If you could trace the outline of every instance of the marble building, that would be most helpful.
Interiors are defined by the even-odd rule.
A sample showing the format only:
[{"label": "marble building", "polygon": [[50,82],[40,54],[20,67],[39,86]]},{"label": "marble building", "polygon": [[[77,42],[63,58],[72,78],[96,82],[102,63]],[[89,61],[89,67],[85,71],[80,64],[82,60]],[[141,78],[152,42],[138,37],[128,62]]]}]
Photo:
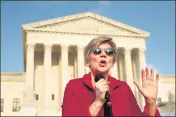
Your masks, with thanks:
[{"label": "marble building", "polygon": [[[36,22],[22,25],[22,31],[24,63],[24,73],[1,73],[1,115],[48,115],[61,115],[61,109],[63,94],[66,85],[69,80],[75,78],[82,77],[84,74],[89,72],[89,68],[85,65],[84,54],[84,48],[89,41],[94,38],[103,35],[111,37],[118,47],[118,59],[115,64],[110,73],[113,76],[118,79],[126,81],[130,86],[136,97],[138,103],[142,109],[144,105],[144,101],[137,89],[134,87],[133,80],[140,82],[140,70],[146,66],[146,62],[145,53],[147,49],[146,44],[146,40],[150,35],[150,33],[128,25],[91,12],[83,13]],[[167,96],[168,90],[175,85],[175,76],[161,75],[161,80],[159,86],[164,87],[163,90],[159,90],[159,96],[162,100],[168,101]]]}]

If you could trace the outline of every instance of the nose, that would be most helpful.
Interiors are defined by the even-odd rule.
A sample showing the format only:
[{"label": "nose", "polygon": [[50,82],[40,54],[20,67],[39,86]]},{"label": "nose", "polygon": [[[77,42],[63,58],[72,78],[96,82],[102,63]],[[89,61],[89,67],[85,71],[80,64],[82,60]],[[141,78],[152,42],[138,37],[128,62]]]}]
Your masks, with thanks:
[{"label": "nose", "polygon": [[102,51],[100,55],[100,57],[106,57],[106,55],[105,51]]}]

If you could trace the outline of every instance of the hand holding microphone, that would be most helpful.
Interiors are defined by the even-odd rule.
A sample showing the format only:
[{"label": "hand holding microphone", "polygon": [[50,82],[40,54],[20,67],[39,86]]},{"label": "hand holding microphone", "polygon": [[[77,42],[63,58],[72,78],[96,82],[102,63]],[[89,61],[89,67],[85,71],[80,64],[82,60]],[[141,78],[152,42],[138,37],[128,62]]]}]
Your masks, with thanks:
[{"label": "hand holding microphone", "polygon": [[92,116],[97,116],[102,107],[104,107],[104,116],[107,117],[113,117],[112,110],[112,108],[110,100],[109,88],[108,83],[105,79],[103,75],[101,74],[96,74],[94,81],[95,79],[95,87],[96,99],[91,105],[89,108],[89,112],[90,112]]},{"label": "hand holding microphone", "polygon": [[99,74],[98,73],[95,77],[95,83],[96,81],[95,85],[96,99],[99,100],[104,103],[109,99],[106,98],[110,98],[107,96],[109,96],[109,92],[108,94],[109,89],[108,82],[105,80],[103,75]]}]

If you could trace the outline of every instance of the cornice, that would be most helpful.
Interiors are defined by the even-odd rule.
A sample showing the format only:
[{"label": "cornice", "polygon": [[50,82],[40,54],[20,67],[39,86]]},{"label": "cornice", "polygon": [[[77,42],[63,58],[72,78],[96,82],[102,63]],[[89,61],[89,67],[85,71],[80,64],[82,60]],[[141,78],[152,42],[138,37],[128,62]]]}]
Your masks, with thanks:
[{"label": "cornice", "polygon": [[6,83],[13,82],[25,82],[25,73],[21,72],[1,72],[1,81],[0,82],[8,82]]},{"label": "cornice", "polygon": [[25,76],[26,73],[22,72],[1,72],[1,76]]},{"label": "cornice", "polygon": [[110,34],[103,34],[91,33],[87,33],[73,32],[63,32],[54,30],[42,29],[37,29],[27,28],[25,29],[27,32],[40,33],[46,33],[58,35],[58,34],[63,35],[68,35],[73,36],[77,35],[86,36],[100,36],[104,35],[112,37],[124,37],[128,38],[132,37],[145,39],[148,38],[144,35],[142,35],[128,34],[124,35],[126,34],[119,35],[121,34],[116,35]]}]

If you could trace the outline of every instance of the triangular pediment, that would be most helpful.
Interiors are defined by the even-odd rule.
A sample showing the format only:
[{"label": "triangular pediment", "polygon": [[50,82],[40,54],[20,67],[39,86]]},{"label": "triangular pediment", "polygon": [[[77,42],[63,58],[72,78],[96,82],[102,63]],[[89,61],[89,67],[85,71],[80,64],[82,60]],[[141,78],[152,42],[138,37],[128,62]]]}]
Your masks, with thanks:
[{"label": "triangular pediment", "polygon": [[24,29],[29,28],[31,29],[55,31],[62,32],[81,33],[86,33],[99,34],[118,35],[138,35],[149,36],[149,33],[131,26],[127,25],[117,21],[115,21],[106,17],[90,12],[86,12],[86,13],[79,14],[68,16],[63,17],[54,19],[49,19],[51,20],[37,22],[23,25],[23,27]]}]

